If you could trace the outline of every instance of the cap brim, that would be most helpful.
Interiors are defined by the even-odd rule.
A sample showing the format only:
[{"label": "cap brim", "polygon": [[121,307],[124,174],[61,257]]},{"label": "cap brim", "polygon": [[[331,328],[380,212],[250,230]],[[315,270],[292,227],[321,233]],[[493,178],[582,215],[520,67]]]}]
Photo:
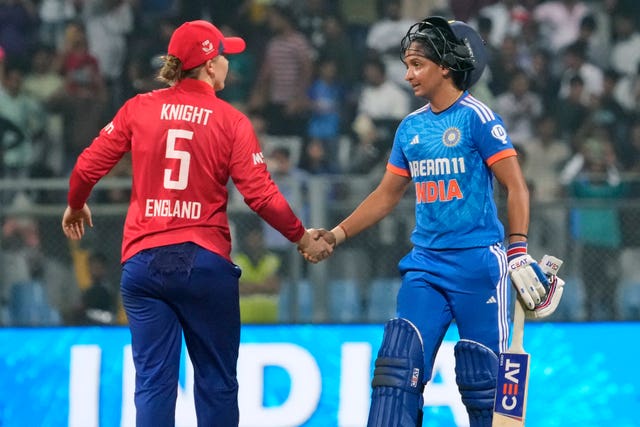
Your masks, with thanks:
[{"label": "cap brim", "polygon": [[224,48],[223,49],[223,54],[235,54],[240,53],[244,51],[246,47],[246,43],[242,38],[238,37],[225,37],[223,43]]}]

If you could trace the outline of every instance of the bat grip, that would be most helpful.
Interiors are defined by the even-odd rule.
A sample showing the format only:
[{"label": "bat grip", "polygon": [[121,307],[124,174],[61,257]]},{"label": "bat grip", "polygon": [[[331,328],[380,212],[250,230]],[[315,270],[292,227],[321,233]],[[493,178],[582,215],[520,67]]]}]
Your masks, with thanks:
[{"label": "bat grip", "polygon": [[512,339],[511,348],[512,348],[521,352],[524,352],[523,342],[524,332],[524,328],[525,314],[524,309],[521,302],[516,298],[514,310],[513,328],[512,335]]}]

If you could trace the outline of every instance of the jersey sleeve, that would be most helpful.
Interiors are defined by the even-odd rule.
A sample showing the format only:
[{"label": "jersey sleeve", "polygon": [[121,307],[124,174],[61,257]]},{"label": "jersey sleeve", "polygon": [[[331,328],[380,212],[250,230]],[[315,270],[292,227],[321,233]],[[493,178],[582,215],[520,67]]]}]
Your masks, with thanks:
[{"label": "jersey sleeve", "polygon": [[73,209],[81,209],[88,199],[92,189],[99,180],[108,173],[131,147],[131,131],[127,119],[132,113],[132,101],[128,101],[118,112],[110,123],[101,129],[97,137],[92,141],[91,145],[80,154],[71,173],[69,183],[68,204]]},{"label": "jersey sleeve", "polygon": [[411,178],[409,165],[405,155],[402,149],[407,143],[407,134],[404,130],[404,120],[399,126],[396,132],[389,159],[386,168],[389,172],[406,177]]},{"label": "jersey sleeve", "polygon": [[485,162],[489,167],[499,160],[507,157],[516,156],[517,154],[502,120],[498,115],[494,114],[491,120],[483,120],[476,116],[471,126],[473,135],[477,135],[478,147],[479,152]]},{"label": "jersey sleeve", "polygon": [[271,178],[265,163],[263,153],[254,131],[248,119],[243,115],[235,126],[235,135],[230,164],[230,175],[236,187],[243,197],[246,204],[271,226],[292,242],[298,242],[306,230],[299,218],[295,215],[288,202]]}]

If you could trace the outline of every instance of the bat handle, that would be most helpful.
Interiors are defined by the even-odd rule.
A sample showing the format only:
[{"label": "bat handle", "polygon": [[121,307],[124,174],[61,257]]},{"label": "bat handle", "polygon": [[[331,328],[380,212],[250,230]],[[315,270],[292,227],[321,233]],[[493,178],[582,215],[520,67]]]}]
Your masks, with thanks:
[{"label": "bat handle", "polygon": [[513,326],[512,339],[511,347],[515,350],[524,353],[523,341],[524,335],[524,328],[525,314],[524,309],[521,302],[516,297],[514,312]]}]

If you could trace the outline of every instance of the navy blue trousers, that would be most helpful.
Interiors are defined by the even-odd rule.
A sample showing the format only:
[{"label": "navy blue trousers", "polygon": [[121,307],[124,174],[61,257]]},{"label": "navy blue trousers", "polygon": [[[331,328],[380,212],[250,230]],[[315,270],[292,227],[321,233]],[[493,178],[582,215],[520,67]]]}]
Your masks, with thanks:
[{"label": "navy blue trousers", "polygon": [[141,251],[123,264],[121,287],[123,305],[127,315],[132,338],[132,352],[136,372],[135,391],[136,423],[137,427],[175,427],[175,411],[183,333],[194,371],[194,392],[195,406],[199,427],[237,427],[239,422],[237,374],[236,370],[240,337],[240,324],[238,282],[240,270],[237,266],[220,256],[191,243],[183,243]]}]

